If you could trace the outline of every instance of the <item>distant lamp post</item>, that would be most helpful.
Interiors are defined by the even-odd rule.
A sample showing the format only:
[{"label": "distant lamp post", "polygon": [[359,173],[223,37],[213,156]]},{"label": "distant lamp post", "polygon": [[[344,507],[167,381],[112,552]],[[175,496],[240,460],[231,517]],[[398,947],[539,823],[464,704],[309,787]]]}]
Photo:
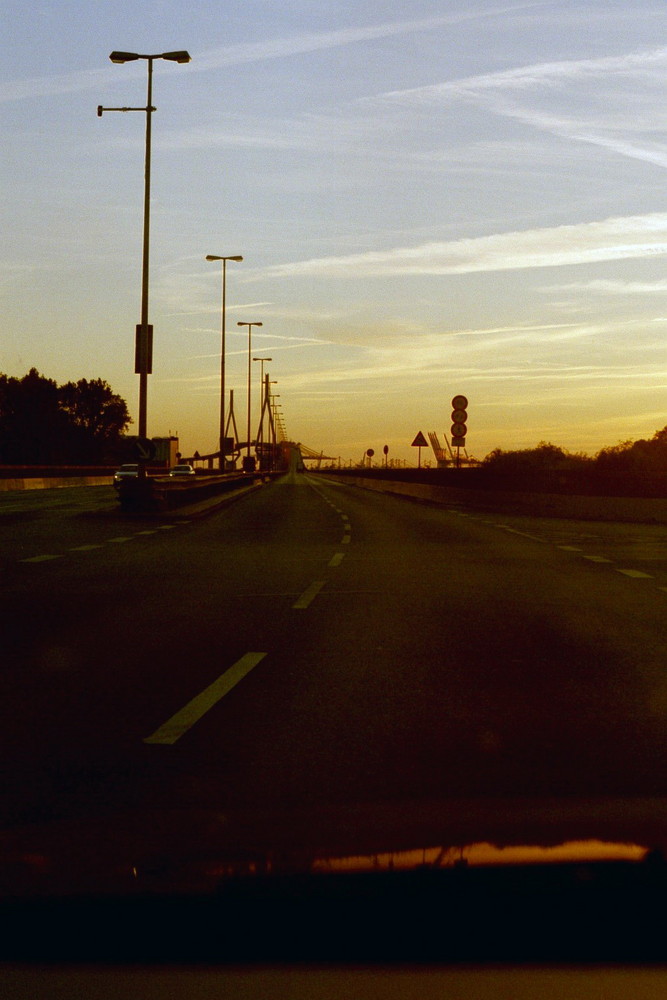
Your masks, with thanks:
[{"label": "distant lamp post", "polygon": [[[146,115],[144,210],[143,217],[143,246],[142,267],[141,322],[136,332],[135,371],[140,376],[139,397],[139,415],[138,430],[140,438],[147,438],[147,376],[152,372],[152,328],[148,323],[149,250],[150,212],[151,132],[152,113],[157,109],[152,105],[152,77],[154,60],[161,59],[182,64],[191,62],[190,54],[184,50],[180,50],[151,55],[120,51],[113,51],[109,57],[113,63],[120,64],[142,59],[147,61],[148,79],[146,108],[132,108],[128,107],[108,108],[98,106],[97,113],[100,118],[104,111],[144,111]],[[146,471],[140,462],[140,474]]]},{"label": "distant lamp post", "polygon": [[219,431],[220,445],[220,455],[219,466],[222,471],[225,467],[224,443],[226,430],[225,423],[225,376],[226,334],[226,267],[227,261],[241,262],[244,258],[240,255],[222,256],[208,254],[205,259],[209,261],[222,261],[222,286],[221,327],[221,351],[220,427]]},{"label": "distant lamp post", "polygon": [[271,442],[272,446],[271,469],[274,470],[277,464],[276,447],[277,442],[276,419],[276,409],[279,404],[275,401],[280,398],[280,394],[270,394],[271,420],[272,437]]},{"label": "distant lamp post", "polygon": [[258,440],[260,444],[260,449],[263,442],[263,431],[264,409],[265,402],[264,393],[264,363],[272,361],[272,357],[253,357],[252,362],[261,362],[260,389],[260,416]]},{"label": "distant lamp post", "polygon": [[250,465],[251,429],[251,366],[252,362],[251,339],[251,331],[253,326],[261,327],[263,322],[246,322],[238,321],[237,326],[248,326],[248,365],[247,388],[247,460]]}]

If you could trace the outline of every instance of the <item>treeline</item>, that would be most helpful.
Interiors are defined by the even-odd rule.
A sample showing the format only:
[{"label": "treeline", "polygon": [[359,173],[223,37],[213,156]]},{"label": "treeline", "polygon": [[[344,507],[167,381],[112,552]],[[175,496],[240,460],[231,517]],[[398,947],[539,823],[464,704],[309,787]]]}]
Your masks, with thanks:
[{"label": "treeline", "polygon": [[588,456],[581,453],[572,453],[550,443],[542,442],[532,449],[505,451],[499,448],[489,453],[483,461],[482,466],[497,473],[529,478],[535,476],[575,474],[588,471],[608,473],[647,475],[667,473],[667,426],[653,434],[653,438],[623,442],[601,450],[594,456]]},{"label": "treeline", "polygon": [[125,401],[102,379],[84,380],[59,385],[32,368],[24,377],[18,378],[0,374],[0,464],[23,465],[96,465],[116,462],[121,452],[121,436],[131,421]]}]

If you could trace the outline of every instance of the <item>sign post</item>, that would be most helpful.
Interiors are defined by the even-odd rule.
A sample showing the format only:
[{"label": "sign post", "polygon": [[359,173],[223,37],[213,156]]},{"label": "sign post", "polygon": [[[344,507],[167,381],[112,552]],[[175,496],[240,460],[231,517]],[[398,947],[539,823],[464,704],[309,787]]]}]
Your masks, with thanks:
[{"label": "sign post", "polygon": [[418,469],[422,468],[421,467],[421,447],[428,447],[428,443],[425,438],[421,430],[417,435],[413,441],[411,446],[419,448],[418,455]]},{"label": "sign post", "polygon": [[451,428],[452,444],[457,447],[456,468],[460,467],[460,448],[465,446],[466,441],[467,425],[466,426],[468,399],[463,395],[457,395],[451,400],[452,410],[451,418],[452,422]]}]

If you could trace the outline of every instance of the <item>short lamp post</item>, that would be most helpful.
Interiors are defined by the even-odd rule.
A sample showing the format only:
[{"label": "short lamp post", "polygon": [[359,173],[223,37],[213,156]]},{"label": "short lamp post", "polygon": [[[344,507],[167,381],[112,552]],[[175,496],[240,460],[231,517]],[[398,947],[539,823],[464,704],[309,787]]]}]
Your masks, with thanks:
[{"label": "short lamp post", "polygon": [[251,339],[252,326],[262,327],[262,322],[246,322],[238,321],[237,325],[242,327],[245,326],[248,328],[248,364],[247,387],[247,456],[248,464],[250,459],[251,439],[251,366],[252,362]]},{"label": "short lamp post", "polygon": [[222,471],[225,467],[225,461],[224,446],[226,429],[225,424],[225,384],[226,330],[226,267],[227,261],[241,262],[244,258],[240,255],[222,256],[208,254],[205,259],[209,261],[222,261],[222,295],[221,318],[221,353],[220,382],[221,386],[220,393],[220,425],[219,429],[220,447],[220,453],[219,466]]},{"label": "short lamp post", "polygon": [[264,398],[264,363],[272,361],[272,357],[253,357],[252,362],[261,362],[260,387],[260,420],[258,430],[258,439],[260,446],[260,460],[261,458],[261,449],[263,445],[263,434],[264,412],[265,399]]}]

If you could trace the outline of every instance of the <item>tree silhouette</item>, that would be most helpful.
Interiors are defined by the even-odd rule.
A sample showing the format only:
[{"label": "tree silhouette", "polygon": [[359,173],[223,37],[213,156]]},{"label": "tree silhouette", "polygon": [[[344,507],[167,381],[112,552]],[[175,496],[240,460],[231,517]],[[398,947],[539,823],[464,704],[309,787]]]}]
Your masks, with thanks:
[{"label": "tree silhouette", "polygon": [[33,367],[24,377],[18,378],[0,374],[0,463],[21,465],[102,463],[117,459],[122,433],[130,422],[126,404],[102,379],[89,381],[84,379],[58,387],[54,380],[44,377]]},{"label": "tree silhouette", "polygon": [[90,380],[80,379],[77,383],[69,382],[58,389],[60,408],[67,416],[74,433],[75,442],[80,461],[102,461],[116,452],[120,436],[130,421],[126,403],[119,395],[115,394],[107,382],[101,379]]}]

